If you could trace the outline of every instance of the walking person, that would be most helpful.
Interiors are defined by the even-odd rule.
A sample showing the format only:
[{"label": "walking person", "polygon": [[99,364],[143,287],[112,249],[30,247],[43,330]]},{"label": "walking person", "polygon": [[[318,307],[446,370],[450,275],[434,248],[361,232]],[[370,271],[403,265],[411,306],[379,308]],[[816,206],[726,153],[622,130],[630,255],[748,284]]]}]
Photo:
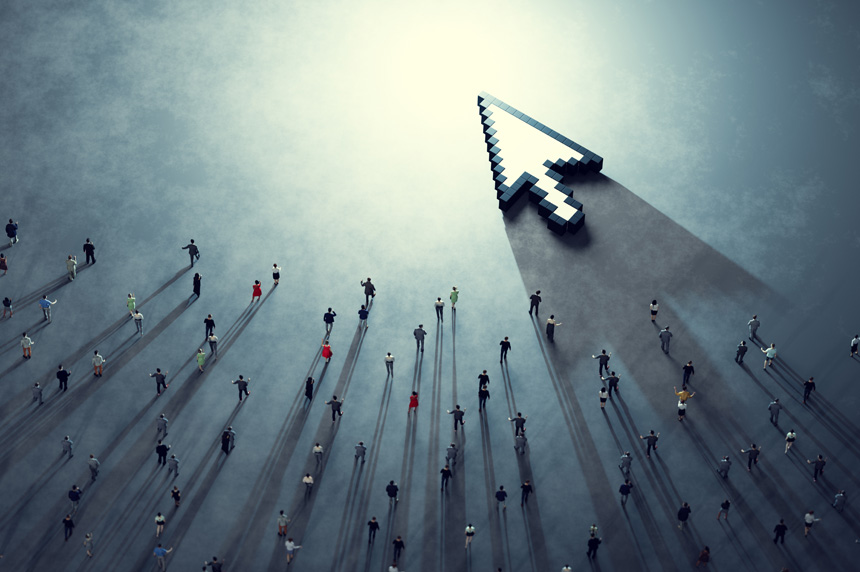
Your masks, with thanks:
[{"label": "walking person", "polygon": [[515,436],[515,442],[514,447],[517,452],[522,455],[525,454],[525,451],[527,443],[527,439],[525,433],[526,428],[524,426],[521,433]]},{"label": "walking person", "polygon": [[219,560],[216,556],[212,556],[212,561],[204,561],[204,570],[210,566],[213,572],[222,572],[223,561],[219,561]]},{"label": "walking person", "polygon": [[600,404],[601,409],[605,414],[605,405],[609,395],[605,387],[602,387],[598,393]]},{"label": "walking person", "polygon": [[133,316],[136,306],[136,299],[134,293],[129,293],[126,300],[127,308],[131,316]]},{"label": "walking person", "polygon": [[748,322],[749,334],[749,338],[751,341],[755,341],[757,337],[756,332],[760,325],[760,321],[757,319],[757,315],[753,315],[752,319]]},{"label": "walking person", "polygon": [[397,561],[401,553],[405,548],[405,544],[400,536],[398,535],[393,542],[393,559],[396,564]]},{"label": "walking person", "polygon": [[506,509],[506,503],[507,493],[504,489],[504,486],[499,485],[499,490],[495,492],[495,497],[497,502],[496,506],[497,510],[500,503],[503,510]]},{"label": "walking person", "polygon": [[315,457],[317,465],[321,464],[323,456],[324,450],[320,443],[317,442],[313,448],[312,451]]},{"label": "walking person", "polygon": [[511,350],[511,344],[507,335],[499,344],[501,348],[500,359],[501,364],[503,360],[507,361],[506,360],[507,353]]},{"label": "walking person", "polygon": [[248,388],[248,384],[250,381],[250,379],[246,380],[240,374],[237,380],[231,380],[231,384],[237,385],[239,393],[239,402],[242,403],[243,393],[246,397],[250,395]]},{"label": "walking person", "polygon": [[201,291],[202,275],[196,272],[193,277],[193,294],[198,298],[200,297]]},{"label": "walking person", "polygon": [[465,529],[465,549],[467,550],[469,549],[476,530],[474,526],[470,522]]},{"label": "walking person", "polygon": [[720,510],[718,511],[717,520],[720,521],[720,516],[723,516],[726,521],[728,518],[728,513],[731,505],[731,501],[729,499],[725,499],[720,506]]},{"label": "walking person", "polygon": [[442,300],[441,297],[437,297],[437,299],[434,303],[435,311],[436,311],[437,321],[444,322],[444,314],[443,312],[445,304]]},{"label": "walking person", "polygon": [[308,377],[305,383],[305,396],[308,401],[312,400],[314,395],[313,390],[315,382],[314,378]]},{"label": "walking person", "polygon": [[639,436],[640,440],[646,440],[647,444],[646,453],[646,458],[650,458],[650,453],[652,449],[656,452],[657,447],[657,443],[660,433],[655,433],[652,429],[647,437]]},{"label": "walking person", "polygon": [[850,351],[850,356],[852,359],[854,355],[860,354],[860,351],[857,349],[860,348],[860,334],[855,334],[854,338],[851,340]]},{"label": "walking person", "polygon": [[87,462],[88,463],[88,467],[91,473],[91,480],[94,481],[97,479],[99,472],[100,464],[97,458],[91,453]]},{"label": "walking person", "polygon": [[325,326],[325,330],[326,334],[330,334],[335,320],[336,314],[330,306],[323,315],[323,319]]},{"label": "walking person", "polygon": [[683,526],[687,521],[692,511],[688,503],[684,502],[678,512],[677,517],[679,522],[678,527],[679,530],[683,530]]},{"label": "walking person", "polygon": [[69,537],[73,534],[74,527],[75,529],[75,524],[70,514],[67,514],[62,521],[62,523],[64,526],[65,541],[68,541]]},{"label": "walking person", "polygon": [[620,458],[620,463],[618,466],[622,472],[624,476],[629,476],[631,468],[632,461],[632,457],[629,451],[624,451]]},{"label": "walking person", "polygon": [[140,313],[139,309],[135,309],[132,315],[135,325],[137,329],[137,333],[142,337],[143,333],[143,325],[144,316]]},{"label": "walking person", "polygon": [[170,457],[167,461],[168,469],[168,475],[174,474],[174,478],[179,476],[179,460],[174,453]]},{"label": "walking person", "polygon": [[786,444],[784,453],[787,454],[796,439],[796,434],[793,428],[785,435],[785,440]]},{"label": "walking person", "polygon": [[424,351],[424,341],[426,336],[426,332],[423,328],[423,324],[419,324],[418,328],[417,328],[412,332],[416,340],[416,349],[423,353]]},{"label": "walking person", "polygon": [[447,488],[448,481],[449,481],[452,475],[452,471],[450,469],[449,465],[446,464],[440,471],[441,475],[441,486],[440,491],[444,492]]},{"label": "walking person", "polygon": [[23,332],[22,335],[21,344],[23,352],[23,359],[31,359],[31,348],[34,343],[32,339],[27,335],[27,332]]},{"label": "walking person", "polygon": [[521,506],[524,506],[528,499],[528,497],[534,490],[533,486],[531,485],[530,480],[526,480],[521,486]]},{"label": "walking person", "polygon": [[7,236],[10,240],[9,243],[10,247],[19,241],[18,234],[18,222],[13,221],[11,217],[5,227],[6,232]]},{"label": "walking person", "polygon": [[210,352],[213,358],[213,360],[217,360],[217,353],[218,339],[214,332],[207,337],[207,340],[210,348]]},{"label": "walking person", "polygon": [[820,453],[815,461],[807,460],[807,464],[813,464],[814,466],[813,482],[817,482],[817,479],[819,475],[823,474],[823,471],[826,464],[826,460]]},{"label": "walking person", "polygon": [[392,378],[394,374],[393,368],[395,359],[389,351],[384,359],[385,364],[387,372]]},{"label": "walking person", "polygon": [[204,366],[206,358],[206,354],[202,348],[198,348],[196,356],[196,359],[198,367],[198,371],[202,373],[204,370]]},{"label": "walking person", "polygon": [[454,415],[454,431],[456,432],[459,426],[464,425],[464,419],[465,409],[461,409],[459,404],[457,404],[454,411],[446,410],[447,414]]},{"label": "walking person", "polygon": [[531,315],[533,310],[535,314],[539,314],[538,309],[539,311],[539,305],[542,300],[540,296],[541,291],[537,290],[534,294],[530,296],[530,303],[529,314]]},{"label": "walking person", "polygon": [[62,444],[63,450],[61,456],[68,454],[69,459],[73,457],[73,447],[74,443],[68,435],[63,438]]},{"label": "walking person", "polygon": [[589,539],[587,544],[588,548],[587,553],[587,557],[590,559],[596,558],[598,548],[602,541],[602,539],[597,537],[592,533]]},{"label": "walking person", "polygon": [[372,544],[374,542],[376,534],[379,530],[380,526],[375,516],[372,516],[370,522],[369,520],[367,524],[369,532],[368,544]]},{"label": "walking person", "polygon": [[208,314],[204,320],[205,332],[205,337],[207,337],[214,332],[215,326],[215,322],[213,318],[212,314]]},{"label": "walking person", "polygon": [[837,512],[842,513],[845,505],[846,499],[844,490],[838,490],[835,495],[834,500],[831,506],[836,509]]},{"label": "walking person", "polygon": [[656,299],[651,302],[649,309],[650,309],[650,317],[652,322],[655,322],[655,320],[659,310],[659,306]]},{"label": "walking person", "polygon": [[162,412],[157,420],[157,437],[165,438],[167,434],[168,425],[169,421]]},{"label": "walking person", "polygon": [[764,363],[763,370],[766,370],[768,366],[773,366],[773,359],[777,356],[777,351],[775,347],[775,343],[772,343],[769,348],[760,348],[763,353],[765,353],[765,358]]},{"label": "walking person", "polygon": [[160,537],[163,532],[166,521],[165,517],[159,512],[155,517],[156,529],[156,538]]},{"label": "walking person", "polygon": [[804,391],[802,404],[805,404],[810,397],[811,393],[816,390],[816,385],[813,380],[815,379],[811,376],[807,381],[803,382],[803,391]]},{"label": "walking person", "polygon": [[770,413],[770,420],[773,425],[778,425],[778,419],[780,411],[783,408],[778,398],[774,398],[767,407]]},{"label": "walking person", "polygon": [[706,545],[700,553],[696,562],[696,567],[699,567],[700,564],[703,564],[705,568],[706,568],[710,560],[710,549]]},{"label": "walking person", "polygon": [[163,444],[162,440],[158,440],[157,445],[155,449],[157,456],[157,464],[161,466],[166,466],[167,462],[167,454],[171,447],[170,445]]},{"label": "walking person", "polygon": [[39,382],[35,382],[35,383],[32,389],[33,398],[32,401],[37,402],[38,400],[38,405],[43,405],[43,394],[42,389]]},{"label": "walking person", "polygon": [[[180,507],[181,501],[181,493],[180,489],[176,486],[174,486],[170,494],[174,502],[175,508]],[[172,456],[175,457],[175,455]]]},{"label": "walking person", "polygon": [[562,323],[555,320],[554,315],[551,315],[548,319],[546,323],[546,334],[549,342],[554,344],[554,332],[556,327],[562,325]]},{"label": "walking person", "polygon": [[193,239],[190,239],[189,244],[181,248],[188,251],[190,258],[191,269],[193,268],[195,260],[199,260],[200,256],[200,252]]},{"label": "walking person", "polygon": [[458,300],[459,294],[458,288],[456,286],[452,286],[452,291],[449,296],[451,302],[451,306],[452,316],[456,309],[456,304]]},{"label": "walking person", "polygon": [[173,551],[173,547],[165,550],[160,542],[153,551],[153,555],[156,559],[157,566],[162,572],[166,572],[166,558],[169,553]]},{"label": "walking person", "polygon": [[334,394],[331,401],[325,401],[324,403],[331,406],[332,423],[334,423],[338,417],[342,416],[343,412],[341,409],[344,399],[338,400],[337,396]]},{"label": "walking person", "polygon": [[814,510],[809,510],[804,516],[804,537],[807,537],[809,532],[812,528],[815,522],[819,522],[821,519],[814,516]]},{"label": "walking person", "polygon": [[695,373],[692,361],[688,361],[683,367],[682,365],[683,375],[682,388],[686,389],[687,384],[688,386],[689,381],[694,373]]},{"label": "walking person", "polygon": [[86,238],[86,240],[82,248],[86,256],[85,264],[95,264],[96,260],[94,255],[95,249],[95,245],[91,242],[90,238]]},{"label": "walking person", "polygon": [[718,466],[717,471],[723,479],[727,478],[732,463],[729,456],[724,456],[720,461]]},{"label": "walking person", "polygon": [[457,459],[458,449],[455,443],[451,443],[446,450],[446,460],[451,467],[457,463]]},{"label": "walking person", "polygon": [[85,534],[83,543],[88,557],[91,558],[93,557],[94,544],[93,535],[92,531]]},{"label": "walking person", "polygon": [[783,545],[785,540],[785,534],[788,527],[784,524],[784,519],[780,519],[779,523],[774,527],[773,531],[775,534],[773,542],[776,545],[779,539]]},{"label": "walking person", "polygon": [[49,323],[52,322],[52,306],[57,303],[57,300],[49,301],[46,294],[40,299],[38,303],[43,313],[44,320],[48,321]]},{"label": "walking person", "polygon": [[398,486],[392,479],[386,487],[386,492],[389,498],[389,505],[399,502],[399,496],[398,498],[399,488]]},{"label": "walking person", "polygon": [[277,520],[278,532],[278,536],[287,536],[287,526],[290,521],[286,514],[284,510],[280,510]]},{"label": "walking person", "polygon": [[275,285],[276,287],[279,283],[281,267],[278,266],[277,263],[273,263],[272,274],[274,287]]},{"label": "walking person", "polygon": [[673,335],[669,330],[668,324],[664,329],[660,331],[658,335],[661,341],[661,349],[665,354],[669,354],[670,348],[670,341]]},{"label": "walking person", "polygon": [[332,351],[331,346],[326,338],[323,338],[321,345],[322,348],[321,353],[322,357],[325,359],[325,363],[329,363],[330,360],[333,355]]},{"label": "walking person", "polygon": [[71,505],[71,515],[76,513],[81,499],[82,493],[81,489],[76,486],[78,485],[72,485],[72,486],[68,493],[68,497],[70,501]]},{"label": "walking person", "polygon": [[490,383],[490,379],[487,370],[483,370],[481,374],[478,375],[479,384],[478,385],[479,389],[482,387],[486,386]]},{"label": "walking person", "polygon": [[485,410],[487,400],[491,397],[486,385],[480,388],[478,392],[479,404],[479,412]]},{"label": "walking person", "polygon": [[229,455],[231,448],[231,435],[229,430],[222,431],[221,440],[221,450],[225,455]]},{"label": "walking person", "polygon": [[13,315],[13,305],[12,300],[8,297],[4,297],[3,302],[3,318],[5,318],[8,311],[10,319]]},{"label": "walking person", "polygon": [[601,381],[607,382],[608,394],[609,398],[612,398],[613,389],[617,393],[619,393],[619,389],[618,384],[619,384],[620,376],[616,375],[617,372],[611,371],[608,378],[603,378],[601,375]]},{"label": "walking person", "polygon": [[748,472],[750,472],[753,465],[757,465],[759,456],[761,451],[761,447],[757,447],[755,443],[751,443],[750,449],[741,449],[740,452],[748,455]]},{"label": "walking person", "polygon": [[748,349],[746,342],[742,340],[738,345],[736,350],[736,354],[735,361],[739,364],[743,364],[743,359]]},{"label": "walking person", "polygon": [[628,499],[628,496],[634,486],[629,479],[625,479],[624,483],[619,487],[619,492],[621,496],[621,505],[625,506]]},{"label": "walking person", "polygon": [[371,283],[371,279],[369,276],[366,281],[361,281],[361,285],[364,289],[365,297],[366,297],[365,306],[370,306],[371,300],[375,297],[376,293],[375,286]]},{"label": "walking person", "polygon": [[413,391],[410,397],[410,399],[407,414],[411,414],[413,411],[417,413],[417,409],[419,405],[418,393],[415,391]]},{"label": "walking person", "polygon": [[2,274],[4,277],[7,273],[8,269],[8,261],[5,255],[1,253],[0,254],[0,270],[2,270]]},{"label": "walking person", "polygon": [[68,255],[66,263],[69,280],[73,282],[76,277],[77,263],[76,256],[72,255]]},{"label": "walking person", "polygon": [[678,409],[678,418],[679,422],[683,421],[685,417],[686,413],[687,403],[683,400],[679,400],[677,405]]},{"label": "walking person", "polygon": [[359,441],[355,446],[355,458],[356,462],[360,457],[362,463],[366,462],[365,461],[365,457],[367,449],[363,442],[364,441]]},{"label": "walking person", "polygon": [[251,303],[257,302],[261,299],[262,291],[261,284],[259,280],[255,280],[252,286],[252,294]]},{"label": "walking person", "polygon": [[592,355],[592,359],[599,359],[599,377],[603,375],[604,371],[609,374],[608,363],[611,357],[611,352],[607,353],[604,348],[599,355]]},{"label": "walking person", "polygon": [[518,435],[524,431],[524,427],[528,416],[523,417],[522,413],[518,412],[516,418],[508,418],[508,421],[513,423],[515,426],[515,436]]},{"label": "walking person", "polygon": [[105,358],[99,354],[98,350],[95,350],[93,357],[91,361],[94,369],[94,376],[101,377],[103,373],[103,367],[106,362]]}]

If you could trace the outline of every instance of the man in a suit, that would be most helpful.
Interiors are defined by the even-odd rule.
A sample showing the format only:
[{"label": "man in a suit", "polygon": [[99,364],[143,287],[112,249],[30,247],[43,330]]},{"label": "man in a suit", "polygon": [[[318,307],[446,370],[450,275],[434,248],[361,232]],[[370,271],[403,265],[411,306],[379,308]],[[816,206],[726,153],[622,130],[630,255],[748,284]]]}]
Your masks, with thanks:
[{"label": "man in a suit", "polygon": [[198,261],[200,257],[199,249],[195,244],[193,239],[191,239],[189,244],[181,248],[188,250],[190,258],[192,269],[196,258]]}]

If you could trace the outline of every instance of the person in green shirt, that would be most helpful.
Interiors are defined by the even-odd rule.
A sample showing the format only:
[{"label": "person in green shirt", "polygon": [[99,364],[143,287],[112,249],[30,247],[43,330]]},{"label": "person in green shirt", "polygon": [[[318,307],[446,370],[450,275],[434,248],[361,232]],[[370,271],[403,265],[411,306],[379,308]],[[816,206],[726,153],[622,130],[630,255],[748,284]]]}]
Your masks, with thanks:
[{"label": "person in green shirt", "polygon": [[459,294],[459,292],[456,286],[452,286],[452,292],[450,293],[451,307],[453,313],[456,309],[455,306],[458,300]]},{"label": "person in green shirt", "polygon": [[200,372],[203,372],[203,366],[205,361],[206,355],[203,349],[199,347],[196,357],[197,358],[198,368]]},{"label": "person in green shirt", "polygon": [[136,302],[135,298],[134,293],[129,293],[127,297],[127,306],[131,316],[133,317],[136,306]]}]

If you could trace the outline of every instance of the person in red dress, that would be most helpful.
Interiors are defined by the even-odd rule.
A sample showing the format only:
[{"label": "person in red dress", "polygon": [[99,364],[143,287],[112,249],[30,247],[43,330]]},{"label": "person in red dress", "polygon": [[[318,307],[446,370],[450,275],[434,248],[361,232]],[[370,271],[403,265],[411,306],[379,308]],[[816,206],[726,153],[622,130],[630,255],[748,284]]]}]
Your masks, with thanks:
[{"label": "person in red dress", "polygon": [[262,293],[261,284],[259,280],[256,280],[253,286],[252,294],[252,298],[251,302],[259,301]]},{"label": "person in red dress", "polygon": [[418,404],[419,406],[418,397],[418,392],[413,391],[411,397],[410,395],[410,400],[409,404],[408,413],[412,413],[413,409],[417,412]]},{"label": "person in red dress", "polygon": [[333,354],[330,344],[324,339],[322,341],[322,357],[325,358],[326,363],[328,363]]}]

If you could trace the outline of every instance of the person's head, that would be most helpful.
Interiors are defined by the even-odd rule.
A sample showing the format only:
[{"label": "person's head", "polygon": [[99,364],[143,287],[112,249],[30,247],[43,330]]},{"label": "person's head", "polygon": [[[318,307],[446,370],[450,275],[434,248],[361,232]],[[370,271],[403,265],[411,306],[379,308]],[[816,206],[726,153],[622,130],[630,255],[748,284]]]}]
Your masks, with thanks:
[{"label": "person's head", "polygon": [[[160,368],[157,368],[156,371],[157,373],[161,373],[161,372]],[[162,417],[164,416],[162,413]]]},{"label": "person's head", "polygon": [[39,385],[39,382],[35,382],[34,386],[37,387],[39,387],[40,383]]},{"label": "person's head", "polygon": [[94,454],[90,454],[89,457],[90,459],[94,459],[94,457],[95,459]]},{"label": "person's head", "polygon": [[314,445],[318,447],[320,446],[320,443],[318,442]]},{"label": "person's head", "polygon": [[13,219],[10,218],[9,221],[10,224],[13,224]]},{"label": "person's head", "polygon": [[273,266],[273,268],[277,268],[277,263],[274,263]]},{"label": "person's head", "polygon": [[692,361],[688,361],[687,364],[688,365],[692,365]]},{"label": "person's head", "polygon": [[819,459],[817,460],[823,460],[823,457],[820,453],[817,458]]},{"label": "person's head", "polygon": [[455,443],[452,443],[451,442],[450,447],[455,448],[456,448],[456,447]]},{"label": "person's head", "polygon": [[358,443],[361,447],[362,446],[364,445],[363,442],[363,441],[359,441]]},{"label": "person's head", "polygon": [[198,354],[200,354],[204,353],[203,349],[202,348],[198,348]]},{"label": "person's head", "polygon": [[72,259],[72,255],[68,255],[68,260],[71,260]]},{"label": "person's head", "polygon": [[374,516],[372,516],[371,519],[371,521],[376,521],[376,517]]},{"label": "person's head", "polygon": [[71,490],[77,490],[78,488],[76,484],[73,484],[71,488],[73,489]]},{"label": "person's head", "polygon": [[522,417],[522,413],[521,412],[517,412],[517,417],[520,418]]},{"label": "person's head", "polygon": [[629,456],[630,454],[630,452],[628,451],[624,451],[623,455]]},{"label": "person's head", "polygon": [[445,470],[448,470],[449,469],[449,465],[447,463],[444,467]]},{"label": "person's head", "polygon": [[602,349],[601,354],[604,355],[606,354],[606,350],[604,349]]},{"label": "person's head", "polygon": [[419,329],[422,328],[423,328],[423,324],[419,324]]},{"label": "person's head", "polygon": [[504,490],[504,486],[499,486],[499,490],[502,491]]},{"label": "person's head", "polygon": [[654,305],[656,305],[657,304],[657,300],[655,299],[653,300],[652,300],[651,304]]},{"label": "person's head", "polygon": [[335,395],[333,395],[332,398],[333,401],[337,401],[337,396]]},{"label": "person's head", "polygon": [[591,534],[590,532],[590,537],[593,538],[595,538],[595,534],[592,532]]},{"label": "person's head", "polygon": [[460,406],[458,403],[455,407],[456,410],[460,410]]},{"label": "person's head", "polygon": [[[213,556],[212,558],[212,562],[217,562],[218,560],[217,556]],[[292,540],[291,538],[290,540]]]},{"label": "person's head", "polygon": [[788,432],[792,433],[796,432],[795,431],[793,428]]},{"label": "person's head", "polygon": [[668,325],[664,328],[664,329],[668,331],[670,329]]},{"label": "person's head", "polygon": [[604,387],[602,387],[600,391],[602,392],[606,392],[606,388]]},{"label": "person's head", "polygon": [[70,438],[67,434],[64,439],[67,441],[71,439]]},{"label": "person's head", "polygon": [[306,473],[306,477],[311,477],[310,473]]},{"label": "person's head", "polygon": [[523,484],[530,484],[530,481],[529,480],[525,480],[525,483]]},{"label": "person's head", "polygon": [[753,315],[752,319],[757,319],[757,315]]},{"label": "person's head", "polygon": [[810,514],[814,514],[814,510],[810,510],[809,509],[808,514],[812,515]]},{"label": "person's head", "polygon": [[255,280],[254,284],[256,285],[260,285],[260,281],[259,280]]},{"label": "person's head", "polygon": [[158,548],[162,548],[162,544],[160,543],[158,543],[157,546]]},{"label": "person's head", "polygon": [[172,459],[175,459],[176,457],[175,453],[174,455],[173,453],[171,456]]},{"label": "person's head", "polygon": [[507,336],[505,336],[504,340],[507,341],[509,340],[509,337]]},{"label": "person's head", "polygon": [[194,239],[190,239],[190,243],[193,244],[194,244],[195,240],[194,242]]},{"label": "person's head", "polygon": [[451,288],[455,291],[458,289],[456,288],[458,287],[454,286]]},{"label": "person's head", "polygon": [[394,485],[394,481],[392,480],[390,480],[389,483],[389,485]]},{"label": "person's head", "polygon": [[327,310],[327,312],[331,313],[332,312],[332,308],[330,306]]},{"label": "person's head", "polygon": [[307,380],[307,382],[312,382],[314,381],[312,377],[308,377]]},{"label": "person's head", "polygon": [[710,548],[709,550],[709,546],[705,546],[704,549],[705,552],[709,552]]},{"label": "person's head", "polygon": [[370,282],[371,280],[371,279],[369,276],[367,279],[367,282]]},{"label": "person's head", "polygon": [[756,449],[757,447],[758,446],[754,443],[752,443],[751,446],[752,449]]},{"label": "person's head", "polygon": [[437,297],[437,301],[441,301],[441,297]]},{"label": "person's head", "polygon": [[228,431],[232,430],[232,426],[228,426],[227,429]]},{"label": "person's head", "polygon": [[212,318],[212,314],[208,314],[207,318],[211,319]]},{"label": "person's head", "polygon": [[740,345],[742,346],[746,346],[746,345],[745,341],[742,341]]},{"label": "person's head", "polygon": [[780,519],[780,524],[784,524],[784,519]]},{"label": "person's head", "polygon": [[629,479],[625,479],[625,484],[630,485],[630,481]]},{"label": "person's head", "polygon": [[650,435],[654,435],[655,434],[654,430],[651,430],[650,433]]},{"label": "person's head", "polygon": [[90,242],[90,238],[86,238],[86,242],[88,243]]},{"label": "person's head", "polygon": [[467,525],[468,527],[472,527],[473,526],[472,523],[468,523]]},{"label": "person's head", "polygon": [[157,516],[161,517],[159,516],[161,516],[163,515],[159,512],[158,511]]},{"label": "person's head", "polygon": [[366,309],[366,306],[365,305],[361,305],[361,309],[364,310]]},{"label": "person's head", "polygon": [[770,347],[773,348],[775,348],[775,343],[772,343]]},{"label": "person's head", "polygon": [[160,414],[160,418],[163,418],[161,419],[165,418],[165,416],[162,412],[162,414]]},{"label": "person's head", "polygon": [[159,445],[163,444],[162,443],[162,440],[158,440],[157,443]]},{"label": "person's head", "polygon": [[554,314],[551,314],[550,317],[550,319],[554,319]]},{"label": "person's head", "polygon": [[415,391],[413,391],[412,394],[413,396],[417,396],[419,394]]},{"label": "person's head", "polygon": [[775,398],[774,401],[776,403],[780,402],[779,401],[779,398]]},{"label": "person's head", "polygon": [[94,352],[94,355],[98,355],[98,351],[97,348]]},{"label": "person's head", "polygon": [[610,374],[611,376],[615,376],[617,374],[613,371],[611,371]]},{"label": "person's head", "polygon": [[487,374],[487,370],[483,370],[482,372],[485,376]]},{"label": "person's head", "polygon": [[391,357],[389,356],[391,356],[391,353],[389,352],[387,352],[387,356]]},{"label": "person's head", "polygon": [[26,337],[27,335],[26,331],[25,333],[24,331],[22,334],[22,337]]},{"label": "person's head", "polygon": [[538,295],[542,292],[539,290],[537,290],[536,293]]},{"label": "person's head", "polygon": [[688,507],[688,503],[686,502],[684,502],[683,504],[683,508],[684,506],[685,508]]},{"label": "person's head", "polygon": [[42,296],[43,299],[47,299],[47,294],[46,294]]},{"label": "person's head", "polygon": [[242,375],[237,376],[239,377],[239,380],[243,380],[244,379]]},{"label": "person's head", "polygon": [[810,377],[809,380],[811,383],[814,379],[814,377]]}]

